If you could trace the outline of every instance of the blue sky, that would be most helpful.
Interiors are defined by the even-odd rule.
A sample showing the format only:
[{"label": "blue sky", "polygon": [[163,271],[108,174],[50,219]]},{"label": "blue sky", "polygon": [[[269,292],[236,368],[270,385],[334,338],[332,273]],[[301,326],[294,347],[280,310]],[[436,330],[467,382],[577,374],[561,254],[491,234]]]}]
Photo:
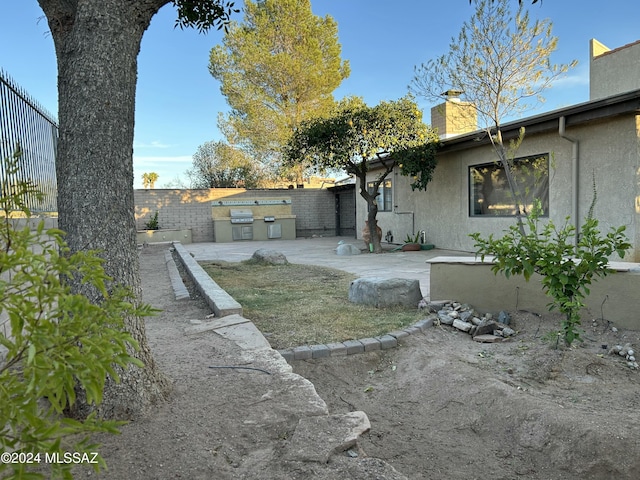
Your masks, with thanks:
[{"label": "blue sky", "polygon": [[[143,39],[139,61],[134,150],[135,187],[141,188],[141,173],[152,171],[159,173],[156,189],[172,182],[178,177],[187,184],[186,171],[198,146],[207,141],[222,139],[216,125],[218,112],[227,110],[225,99],[219,92],[219,85],[207,70],[209,50],[221,41],[222,32],[216,31],[203,35],[194,31],[174,29],[175,9],[170,5],[163,8],[154,18]],[[362,96],[369,105],[405,96],[416,65],[446,53],[452,37],[457,37],[462,23],[474,13],[467,0],[448,0],[444,2],[423,0],[311,0],[313,13],[323,16],[329,14],[337,21],[343,59],[350,60],[351,74],[335,92],[336,99],[351,95]],[[550,18],[554,26],[553,33],[559,37],[559,45],[552,57],[554,63],[567,63],[574,59],[578,60],[578,66],[546,93],[547,103],[527,114],[541,113],[588,100],[589,39],[595,38],[613,49],[640,39],[640,11],[635,0],[543,0],[528,8],[533,18]],[[53,42],[46,22],[36,0],[3,0],[0,4],[0,67],[45,108],[55,115],[57,111],[56,64]],[[428,121],[428,112],[432,105],[418,99]],[[233,19],[241,20],[241,12]]]}]

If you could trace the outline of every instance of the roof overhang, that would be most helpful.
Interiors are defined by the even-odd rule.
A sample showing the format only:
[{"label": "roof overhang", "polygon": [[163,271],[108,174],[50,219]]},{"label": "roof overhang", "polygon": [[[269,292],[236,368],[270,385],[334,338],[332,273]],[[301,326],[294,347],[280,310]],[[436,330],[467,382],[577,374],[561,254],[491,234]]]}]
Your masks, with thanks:
[{"label": "roof overhang", "polygon": [[349,184],[344,184],[336,185],[331,187],[327,187],[327,190],[333,193],[340,193],[345,191],[354,190],[356,186],[355,183],[347,183]]},{"label": "roof overhang", "polygon": [[[640,90],[634,91],[594,101],[587,102],[518,120],[506,123],[501,128],[503,140],[509,140],[517,137],[521,128],[524,127],[527,135],[559,130],[559,118],[564,117],[566,128],[603,120],[609,118],[624,115],[640,115]],[[491,143],[486,130],[477,130],[477,131],[448,139],[442,141],[438,154],[446,153],[470,148]]]}]

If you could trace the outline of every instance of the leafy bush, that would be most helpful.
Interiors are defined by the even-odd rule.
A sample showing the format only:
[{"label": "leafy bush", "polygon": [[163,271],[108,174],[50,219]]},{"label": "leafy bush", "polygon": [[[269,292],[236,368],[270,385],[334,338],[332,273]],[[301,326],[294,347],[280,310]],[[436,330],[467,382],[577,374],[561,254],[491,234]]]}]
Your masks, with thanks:
[{"label": "leafy bush", "polygon": [[158,211],[156,211],[154,215],[150,218],[148,222],[146,222],[145,226],[147,230],[158,230],[159,228],[158,215]]},{"label": "leafy bush", "polygon": [[[133,295],[122,288],[107,288],[109,281],[95,252],[82,252],[71,254],[63,239],[63,231],[45,228],[42,220],[33,231],[28,220],[23,228],[16,227],[16,213],[29,219],[31,213],[24,198],[42,195],[31,181],[19,181],[11,184],[3,182],[0,203],[0,316],[8,319],[9,331],[0,331],[0,452],[3,456],[0,465],[0,475],[4,478],[38,478],[53,477],[72,478],[72,463],[53,463],[42,465],[53,454],[63,458],[65,453],[87,453],[92,460],[98,446],[89,443],[91,432],[116,432],[122,422],[102,420],[93,415],[82,421],[64,417],[64,411],[76,402],[76,388],[83,388],[89,404],[100,404],[107,374],[118,380],[114,366],[143,365],[128,354],[128,349],[137,347],[136,341],[124,330],[123,318],[127,315],[148,316],[154,312],[148,305],[134,306]],[[77,277],[102,293],[104,300],[99,304],[93,304],[85,296],[72,293],[64,278]],[[19,178],[19,151],[12,158],[3,160],[6,178]],[[96,470],[106,465],[97,455]],[[13,457],[20,463],[6,462]]]},{"label": "leafy bush", "polygon": [[598,221],[592,217],[591,210],[580,229],[577,245],[575,241],[576,228],[569,224],[569,218],[565,219],[565,224],[559,229],[550,221],[540,225],[541,206],[538,201],[526,221],[526,228],[524,232],[516,225],[511,226],[502,238],[496,239],[491,235],[486,239],[482,239],[479,233],[470,234],[476,243],[477,254],[483,259],[488,255],[495,257],[492,269],[494,273],[502,272],[508,278],[512,275],[523,275],[527,282],[533,273],[541,274],[543,291],[553,299],[548,306],[550,310],[557,309],[565,316],[561,325],[561,331],[565,342],[568,346],[575,340],[580,340],[580,310],[584,305],[583,301],[590,292],[588,287],[596,277],[603,277],[612,272],[608,267],[609,257],[615,252],[622,258],[631,247],[624,233],[625,227],[613,228],[603,237],[598,229]]}]

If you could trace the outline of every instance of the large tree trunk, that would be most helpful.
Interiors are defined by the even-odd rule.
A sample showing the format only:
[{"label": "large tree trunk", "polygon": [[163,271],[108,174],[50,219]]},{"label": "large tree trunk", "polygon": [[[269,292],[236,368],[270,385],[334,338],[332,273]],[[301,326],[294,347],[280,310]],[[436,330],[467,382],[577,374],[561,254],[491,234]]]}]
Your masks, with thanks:
[{"label": "large tree trunk", "polygon": [[[59,227],[67,233],[66,239],[72,252],[88,249],[100,250],[106,272],[117,283],[130,287],[139,300],[141,294],[134,213],[132,160],[137,59],[142,36],[155,12],[167,0],[109,0],[91,1],[39,0],[48,20],[55,44],[58,63],[59,114],[59,137],[57,163]],[[127,329],[140,344],[140,350],[134,355],[147,365],[144,369],[132,368],[120,373],[121,384],[108,380],[99,414],[109,418],[134,418],[144,413],[147,406],[166,396],[168,382],[157,369],[146,340],[144,320],[137,318],[126,318]],[[76,284],[77,290],[93,299],[97,294]]]},{"label": "large tree trunk", "polygon": [[[375,195],[370,195],[367,189],[366,174],[367,170],[364,167],[363,169],[355,172],[360,185],[360,196],[366,201],[368,209],[367,222],[369,233],[369,243],[373,253],[382,253],[381,241],[380,236],[377,231],[377,218],[378,209]],[[378,190],[375,188],[374,192]]]}]

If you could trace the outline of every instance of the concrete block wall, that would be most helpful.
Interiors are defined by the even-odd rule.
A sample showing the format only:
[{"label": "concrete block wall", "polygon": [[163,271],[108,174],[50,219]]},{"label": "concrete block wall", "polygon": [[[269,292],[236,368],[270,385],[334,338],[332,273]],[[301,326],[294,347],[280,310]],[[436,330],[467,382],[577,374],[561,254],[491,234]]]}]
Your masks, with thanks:
[{"label": "concrete block wall", "polygon": [[356,200],[355,191],[353,190],[347,192],[338,193],[340,196],[340,230],[339,234],[342,236],[351,236],[356,237],[357,230],[356,225]]},{"label": "concrete block wall", "polygon": [[296,229],[298,237],[309,237],[313,235],[334,236],[336,227],[335,216],[335,195],[331,192],[327,190],[296,189],[292,191],[296,194],[292,196],[292,210],[296,217]]},{"label": "concrete block wall", "polygon": [[208,189],[192,190],[148,189],[148,190],[134,190],[136,227],[139,231],[145,229],[145,225],[157,211],[158,215],[158,221],[160,228],[170,228],[174,229],[191,228],[193,242],[205,242],[213,240],[213,223],[211,219],[211,210],[210,203],[213,199]]},{"label": "concrete block wall", "polygon": [[158,211],[158,220],[160,228],[191,228],[193,242],[209,242],[214,241],[213,223],[210,202],[221,199],[244,198],[291,197],[292,201],[292,212],[296,217],[296,237],[307,237],[315,235],[335,236],[335,198],[333,193],[325,189],[264,189],[250,190],[230,188],[225,189],[174,190],[168,189],[139,189],[134,191],[136,225],[139,230],[145,229],[146,222]]}]

